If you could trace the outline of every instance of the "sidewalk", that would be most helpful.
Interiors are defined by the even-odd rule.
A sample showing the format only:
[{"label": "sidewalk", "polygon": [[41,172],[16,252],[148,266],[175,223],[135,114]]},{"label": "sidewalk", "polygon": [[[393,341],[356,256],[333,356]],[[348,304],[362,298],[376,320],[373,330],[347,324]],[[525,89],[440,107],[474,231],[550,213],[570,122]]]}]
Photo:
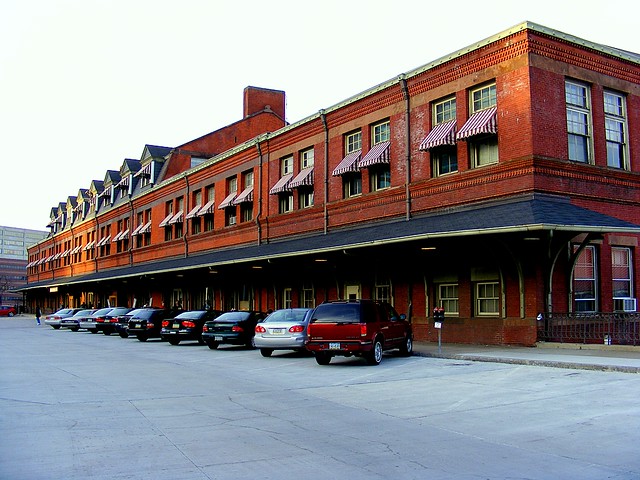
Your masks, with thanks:
[{"label": "sidewalk", "polygon": [[504,363],[591,370],[614,371],[628,373],[640,373],[640,346],[598,345],[551,343],[540,342],[534,347],[480,345],[448,344],[442,343],[440,351],[437,343],[414,342],[414,354],[427,357],[456,359],[460,360]]}]

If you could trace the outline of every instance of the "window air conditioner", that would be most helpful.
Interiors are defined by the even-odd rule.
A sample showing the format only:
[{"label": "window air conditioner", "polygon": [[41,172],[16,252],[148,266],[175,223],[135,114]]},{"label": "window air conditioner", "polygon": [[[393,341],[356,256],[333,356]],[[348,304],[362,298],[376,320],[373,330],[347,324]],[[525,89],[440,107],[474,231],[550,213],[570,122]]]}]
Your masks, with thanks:
[{"label": "window air conditioner", "polygon": [[637,298],[614,298],[614,311],[633,312],[637,312]]}]

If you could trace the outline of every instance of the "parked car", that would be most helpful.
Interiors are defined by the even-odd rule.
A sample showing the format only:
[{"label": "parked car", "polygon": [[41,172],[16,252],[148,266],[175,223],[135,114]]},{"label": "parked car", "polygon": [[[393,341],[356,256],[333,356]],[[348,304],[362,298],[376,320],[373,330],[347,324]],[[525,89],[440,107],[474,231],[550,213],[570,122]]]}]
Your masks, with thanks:
[{"label": "parked car", "polygon": [[172,345],[177,345],[183,340],[196,340],[200,343],[204,344],[202,337],[203,327],[206,321],[212,320],[219,316],[222,312],[218,310],[195,310],[181,313],[171,319],[167,319],[162,322],[161,337]]},{"label": "parked car", "polygon": [[116,326],[119,322],[120,318],[125,315],[134,309],[127,307],[115,307],[103,316],[105,317],[97,320],[97,330],[102,331],[104,335],[110,335],[117,332]]},{"label": "parked car", "polygon": [[133,316],[138,314],[142,310],[147,307],[140,308],[134,309],[124,314],[117,317],[118,319],[117,323],[114,324],[115,330],[121,338],[128,338],[129,334],[128,329],[129,321]]},{"label": "parked car", "polygon": [[224,313],[215,319],[206,322],[203,328],[202,337],[204,341],[210,349],[217,349],[220,344],[245,345],[248,347],[253,347],[254,336],[256,324],[265,317],[264,313],[256,311],[232,311]]},{"label": "parked car", "polygon": [[381,363],[384,350],[399,349],[402,354],[411,355],[413,348],[413,335],[411,326],[404,315],[399,315],[391,305],[385,302],[370,300],[350,300],[323,303],[315,308],[308,327],[307,349],[314,353],[317,363],[321,365],[329,364],[333,356],[363,356],[372,366]]},{"label": "parked car", "polygon": [[7,305],[3,305],[1,306],[0,307],[0,316],[5,316],[12,317],[17,313],[15,308],[12,306]]},{"label": "parked car", "polygon": [[304,351],[307,338],[307,328],[310,317],[313,310],[308,308],[290,308],[277,310],[268,315],[267,317],[256,325],[255,330],[254,343],[255,347],[260,349],[260,353],[265,357],[270,357],[274,350],[287,350]]},{"label": "parked car", "polygon": [[80,321],[91,315],[91,314],[95,312],[95,309],[82,309],[77,312],[73,315],[69,317],[60,320],[60,329],[68,329],[72,331],[78,331],[80,328]]},{"label": "parked car", "polygon": [[90,332],[94,334],[99,333],[98,326],[98,322],[104,322],[104,317],[115,307],[106,307],[97,310],[92,314],[80,320],[79,325],[80,329],[85,329]]},{"label": "parked car", "polygon": [[169,317],[172,311],[158,308],[142,308],[128,319],[128,335],[134,335],[140,341],[145,341],[150,338],[157,337],[161,337],[162,321]]},{"label": "parked car", "polygon": [[81,308],[63,308],[49,315],[46,315],[44,320],[45,324],[52,326],[55,329],[59,329],[61,320],[71,316],[78,312]]}]

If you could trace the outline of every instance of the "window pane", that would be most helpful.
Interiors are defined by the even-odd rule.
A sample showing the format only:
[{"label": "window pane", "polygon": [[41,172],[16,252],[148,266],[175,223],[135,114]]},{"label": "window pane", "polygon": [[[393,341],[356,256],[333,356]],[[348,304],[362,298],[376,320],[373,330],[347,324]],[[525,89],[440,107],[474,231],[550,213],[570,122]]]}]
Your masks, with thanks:
[{"label": "window pane", "polygon": [[496,85],[495,84],[476,90],[472,92],[472,109],[474,113],[476,112],[496,105]]},{"label": "window pane", "polygon": [[456,118],[456,102],[455,97],[436,104],[434,106],[434,116],[433,123],[434,125],[442,123]]}]

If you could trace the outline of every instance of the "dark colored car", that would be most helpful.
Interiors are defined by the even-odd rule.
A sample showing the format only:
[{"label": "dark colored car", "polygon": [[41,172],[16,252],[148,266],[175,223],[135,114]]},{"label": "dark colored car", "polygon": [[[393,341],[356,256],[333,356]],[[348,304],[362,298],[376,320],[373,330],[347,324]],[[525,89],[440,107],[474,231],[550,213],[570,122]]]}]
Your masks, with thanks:
[{"label": "dark colored car", "polygon": [[94,309],[84,309],[80,310],[70,317],[67,317],[60,320],[60,329],[68,329],[72,331],[77,331],[81,328],[79,323],[92,314],[97,310]]},{"label": "dark colored car", "polygon": [[161,335],[162,321],[169,317],[172,311],[158,308],[143,308],[136,311],[128,320],[128,325],[127,329],[128,335],[136,336],[139,341],[145,341],[150,338],[159,338]]},{"label": "dark colored car", "polygon": [[256,311],[232,311],[224,313],[215,319],[206,322],[203,327],[202,336],[204,341],[210,349],[216,349],[221,344],[244,345],[248,347],[253,347],[255,330],[256,324],[265,317],[264,313]]},{"label": "dark colored car", "polygon": [[399,315],[391,305],[385,302],[370,300],[347,300],[323,303],[315,308],[308,326],[308,334],[307,349],[314,353],[317,363],[321,365],[329,364],[333,356],[363,356],[372,366],[381,363],[383,351],[397,349],[404,355],[411,355],[413,348],[413,337],[412,328],[404,315]]},{"label": "dark colored car", "polygon": [[216,310],[195,310],[181,313],[171,319],[164,320],[162,323],[161,335],[162,339],[167,341],[172,345],[177,345],[184,340],[196,340],[203,345],[202,333],[205,322],[216,318],[223,312]]},{"label": "dark colored car", "polygon": [[102,331],[104,335],[110,335],[117,332],[116,325],[119,323],[119,319],[134,309],[127,307],[116,307],[112,309],[112,310],[105,314],[101,321],[97,322],[97,330]]},{"label": "dark colored car", "polygon": [[149,307],[143,307],[141,308],[133,309],[126,313],[117,317],[118,321],[114,325],[115,330],[121,338],[128,338],[129,335],[128,328],[129,321],[133,316],[138,314],[140,310]]},{"label": "dark colored car", "polygon": [[81,319],[79,323],[79,328],[84,329],[90,332],[95,334],[99,331],[97,326],[99,322],[104,322],[104,316],[110,312],[114,307],[106,307],[94,311],[91,315],[86,316]]}]

